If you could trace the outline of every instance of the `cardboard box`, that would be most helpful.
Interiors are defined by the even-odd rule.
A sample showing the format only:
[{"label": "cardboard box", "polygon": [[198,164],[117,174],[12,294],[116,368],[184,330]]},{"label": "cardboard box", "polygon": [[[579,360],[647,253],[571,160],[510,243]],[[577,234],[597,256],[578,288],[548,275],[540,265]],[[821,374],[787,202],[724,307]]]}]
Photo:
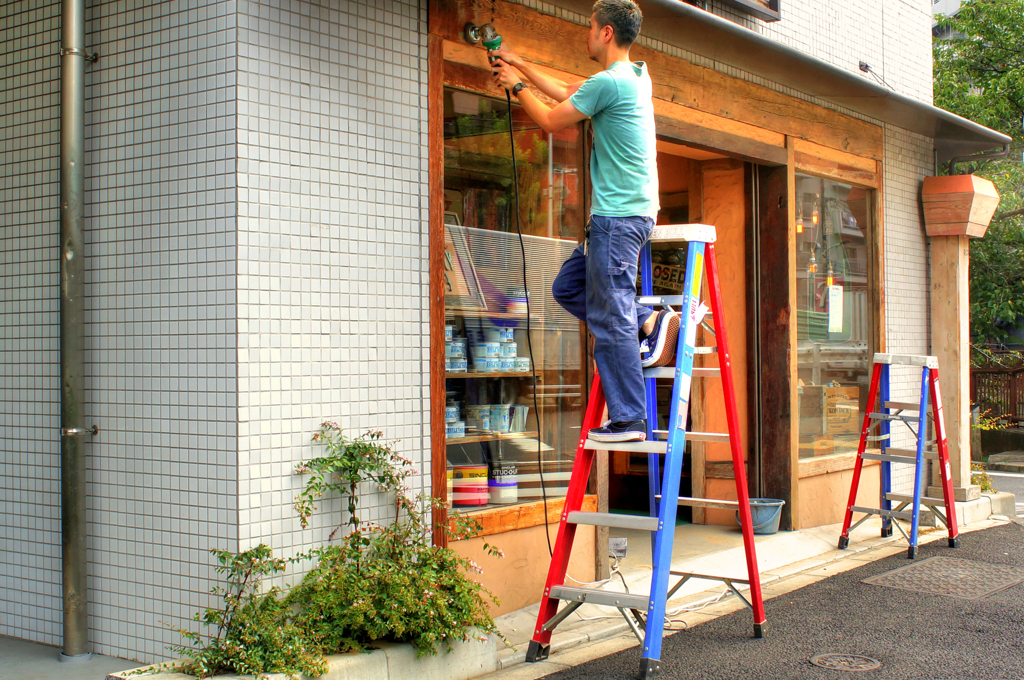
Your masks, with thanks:
[{"label": "cardboard box", "polygon": [[859,410],[859,387],[826,387],[825,392],[825,430],[827,434],[842,435],[859,434],[862,423],[862,415]]}]

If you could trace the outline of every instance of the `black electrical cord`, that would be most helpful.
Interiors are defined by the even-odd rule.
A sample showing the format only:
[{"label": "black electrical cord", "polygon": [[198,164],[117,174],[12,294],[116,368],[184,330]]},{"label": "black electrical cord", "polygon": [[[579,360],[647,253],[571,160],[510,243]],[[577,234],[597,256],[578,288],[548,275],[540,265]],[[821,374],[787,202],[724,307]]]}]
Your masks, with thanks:
[{"label": "black electrical cord", "polygon": [[522,257],[523,291],[526,303],[526,316],[527,344],[531,364],[533,387],[533,401],[535,416],[537,420],[537,455],[538,471],[543,502],[543,513],[546,538],[549,556],[554,556],[550,536],[548,517],[548,504],[542,466],[543,462],[541,436],[541,415],[538,407],[537,390],[537,370],[532,347],[531,311],[529,291],[527,277],[527,266],[524,240],[521,227],[517,165],[514,136],[511,96],[510,91],[506,89],[506,93],[513,177],[516,219],[516,225]]}]

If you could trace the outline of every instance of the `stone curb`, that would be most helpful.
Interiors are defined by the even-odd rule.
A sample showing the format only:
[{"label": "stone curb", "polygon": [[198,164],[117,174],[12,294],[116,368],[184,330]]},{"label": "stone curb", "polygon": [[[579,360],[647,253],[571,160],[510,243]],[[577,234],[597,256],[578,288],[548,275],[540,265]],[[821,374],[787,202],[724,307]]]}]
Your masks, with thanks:
[{"label": "stone curb", "polygon": [[[491,673],[498,669],[496,636],[490,635],[483,641],[476,638],[454,644],[450,653],[439,651],[437,655],[418,657],[412,645],[381,642],[374,645],[378,648],[366,653],[350,653],[327,656],[328,671],[317,680],[395,680],[467,680]],[[180,660],[167,664],[152,665],[108,675],[106,680],[131,680],[136,677],[157,680],[194,680],[194,676],[172,672],[160,672],[162,667],[175,667],[184,661]],[[251,680],[251,676],[217,675],[209,680]],[[269,680],[289,680],[286,674],[268,674],[263,677]]]}]

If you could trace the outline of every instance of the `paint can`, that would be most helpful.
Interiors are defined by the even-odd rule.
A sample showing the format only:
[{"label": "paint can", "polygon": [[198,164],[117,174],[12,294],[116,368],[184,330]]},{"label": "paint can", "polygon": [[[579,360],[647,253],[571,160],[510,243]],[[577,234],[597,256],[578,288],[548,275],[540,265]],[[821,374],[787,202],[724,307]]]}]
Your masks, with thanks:
[{"label": "paint can", "polygon": [[490,504],[512,504],[518,502],[517,467],[513,464],[498,462],[491,468],[488,483]]},{"label": "paint can", "polygon": [[454,467],[452,503],[457,506],[474,506],[487,505],[489,496],[488,491],[488,465],[463,465]]},{"label": "paint can", "polygon": [[511,419],[510,415],[511,405],[493,404],[490,408],[490,425],[492,430],[501,433],[508,433],[510,428],[510,423]]}]

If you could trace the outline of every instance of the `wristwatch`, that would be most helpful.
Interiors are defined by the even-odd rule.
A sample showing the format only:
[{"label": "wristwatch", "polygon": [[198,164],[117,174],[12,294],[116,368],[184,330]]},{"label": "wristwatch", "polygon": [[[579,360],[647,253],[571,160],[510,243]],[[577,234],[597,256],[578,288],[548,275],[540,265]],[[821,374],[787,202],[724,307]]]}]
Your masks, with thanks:
[{"label": "wristwatch", "polygon": [[511,90],[511,94],[517,97],[521,91],[527,88],[526,84],[522,82],[517,82]]}]

